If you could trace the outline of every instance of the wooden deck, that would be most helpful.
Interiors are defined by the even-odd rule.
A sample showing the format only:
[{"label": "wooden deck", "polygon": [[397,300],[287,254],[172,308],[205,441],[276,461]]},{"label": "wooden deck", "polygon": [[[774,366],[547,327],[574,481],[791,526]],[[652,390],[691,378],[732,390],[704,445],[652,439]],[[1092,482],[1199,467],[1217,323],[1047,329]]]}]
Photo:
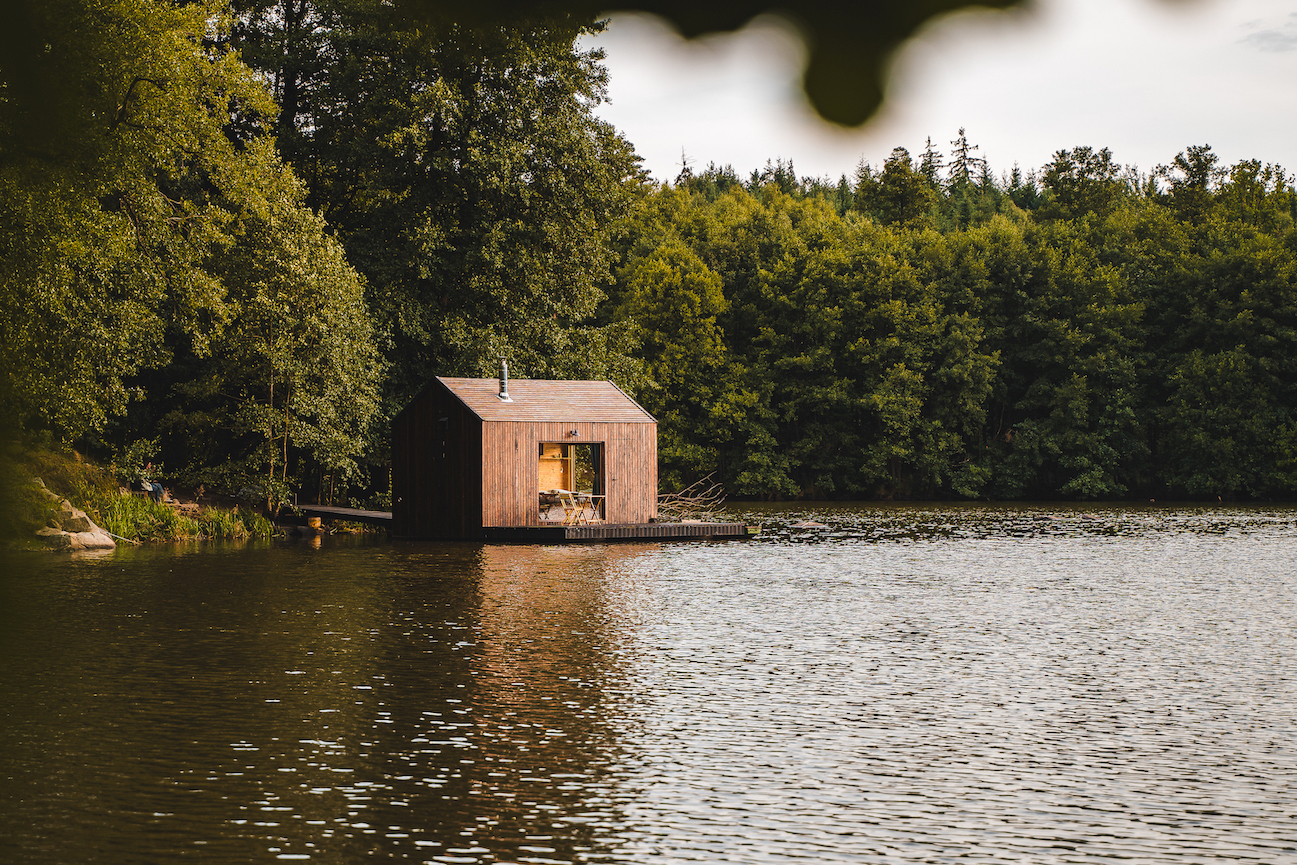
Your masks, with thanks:
[{"label": "wooden deck", "polygon": [[759,527],[736,523],[697,523],[600,524],[523,526],[519,527],[483,527],[482,540],[530,543],[558,543],[612,541],[656,541],[718,539],[747,539],[759,534]]},{"label": "wooden deck", "polygon": [[[553,543],[619,541],[645,541],[719,539],[747,539],[759,534],[759,527],[736,523],[684,522],[686,523],[594,524],[566,525],[555,523],[537,526],[484,527],[478,540],[519,543]],[[304,505],[299,507],[304,515],[381,526],[391,530],[392,513],[330,506]]]},{"label": "wooden deck", "polygon": [[390,528],[393,517],[391,512],[364,510],[340,507],[313,505],[302,505],[298,507],[306,517],[315,516],[325,519],[338,520],[381,526]]}]

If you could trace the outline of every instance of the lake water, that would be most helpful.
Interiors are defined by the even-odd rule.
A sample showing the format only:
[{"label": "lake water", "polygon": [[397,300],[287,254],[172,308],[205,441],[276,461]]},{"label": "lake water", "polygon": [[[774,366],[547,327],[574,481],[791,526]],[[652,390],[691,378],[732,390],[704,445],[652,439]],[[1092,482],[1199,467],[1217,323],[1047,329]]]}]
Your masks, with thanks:
[{"label": "lake water", "polygon": [[[126,549],[103,555],[0,554],[0,860],[23,863],[247,861],[514,863],[837,862],[1297,862],[1297,510],[1282,508],[991,506],[754,507],[740,512],[767,530],[752,542],[537,547],[391,543],[372,538]],[[818,520],[828,529],[794,530],[799,520]]]}]

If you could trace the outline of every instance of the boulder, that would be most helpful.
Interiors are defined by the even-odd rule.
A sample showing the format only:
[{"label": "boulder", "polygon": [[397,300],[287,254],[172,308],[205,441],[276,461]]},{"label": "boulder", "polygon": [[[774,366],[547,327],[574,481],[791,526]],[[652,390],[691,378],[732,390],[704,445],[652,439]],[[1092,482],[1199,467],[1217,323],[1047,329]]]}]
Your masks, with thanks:
[{"label": "boulder", "polygon": [[91,521],[85,512],[72,506],[68,500],[64,499],[60,503],[59,509],[54,518],[57,522],[57,527],[66,532],[77,533],[98,531],[98,527]]},{"label": "boulder", "polygon": [[38,530],[36,534],[45,543],[53,549],[60,550],[67,549],[71,549],[71,534],[60,529],[49,527],[45,527]]},{"label": "boulder", "polygon": [[50,525],[37,531],[37,535],[51,548],[57,550],[86,550],[115,549],[116,543],[112,537],[93,522],[84,511],[74,507],[70,502],[49,491],[40,478],[33,480],[53,498],[60,500],[58,509],[52,518]]},{"label": "boulder", "polygon": [[71,549],[75,550],[79,549],[90,550],[115,549],[116,543],[112,537],[102,530],[96,527],[94,530],[74,533],[69,533]]}]

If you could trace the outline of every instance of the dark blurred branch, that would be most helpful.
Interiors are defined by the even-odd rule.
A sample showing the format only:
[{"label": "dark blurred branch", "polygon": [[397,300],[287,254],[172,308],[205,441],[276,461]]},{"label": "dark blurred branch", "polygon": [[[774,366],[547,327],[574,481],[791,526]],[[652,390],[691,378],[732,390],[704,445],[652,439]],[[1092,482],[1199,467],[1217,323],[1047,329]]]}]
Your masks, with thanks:
[{"label": "dark blurred branch", "polygon": [[880,108],[885,90],[886,64],[891,54],[929,20],[944,14],[968,8],[1009,8],[1023,5],[1029,0],[860,0],[851,3],[838,0],[802,0],[796,3],[780,3],[767,0],[721,0],[715,3],[692,0],[635,0],[611,4],[603,0],[553,0],[538,2],[507,0],[397,0],[408,16],[434,26],[455,25],[488,29],[504,22],[547,14],[586,20],[615,11],[647,12],[664,18],[687,37],[739,30],[760,14],[782,15],[801,29],[808,44],[809,59],[802,83],[813,106],[826,120],[846,126],[859,126]]}]

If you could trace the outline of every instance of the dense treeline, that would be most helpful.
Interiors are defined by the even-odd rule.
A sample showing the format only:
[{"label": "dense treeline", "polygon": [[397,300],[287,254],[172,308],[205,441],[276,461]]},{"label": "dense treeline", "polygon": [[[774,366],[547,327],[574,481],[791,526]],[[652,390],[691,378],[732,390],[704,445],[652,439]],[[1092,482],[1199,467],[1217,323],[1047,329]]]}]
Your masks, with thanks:
[{"label": "dense treeline", "polygon": [[643,400],[661,418],[664,475],[671,483],[717,469],[732,493],[749,496],[1083,498],[1162,495],[1229,498],[1292,496],[1297,488],[1297,195],[1283,170],[1250,160],[1223,168],[1209,147],[1191,147],[1148,176],[1117,165],[1108,150],[1064,149],[1038,174],[994,177],[960,130],[947,165],[931,144],[918,160],[898,148],[878,170],[866,164],[837,184],[797,178],[790,164],[775,163],[742,182],[730,168],[689,172],[645,198],[632,223],[613,296],[613,316],[635,321],[653,387]]},{"label": "dense treeline", "polygon": [[[613,275],[611,241],[643,181],[631,145],[592,114],[606,85],[598,54],[577,50],[575,37],[599,25],[556,12],[474,29],[407,18],[397,5],[366,0],[100,0],[53,0],[24,9],[30,42],[46,47],[1,73],[50,83],[0,94],[0,254],[3,265],[0,411],[28,432],[68,441],[124,464],[152,459],[174,483],[255,494],[269,503],[295,493],[341,497],[385,490],[387,420],[434,374],[488,374],[505,354],[532,376],[617,378],[632,388],[641,381],[625,324],[595,326],[591,317]],[[21,97],[57,93],[56,102]]]},{"label": "dense treeline", "polygon": [[1293,367],[1297,197],[1285,172],[1253,161],[1222,167],[1208,147],[1191,147],[1148,176],[1120,166],[1107,150],[1066,149],[1038,173],[995,175],[961,132],[946,157],[931,143],[915,158],[902,149],[835,182],[801,178],[779,161],[746,177],[714,167],[659,185],[646,179],[630,144],[593,114],[607,84],[597,54],[577,49],[576,38],[600,25],[549,11],[503,26],[468,27],[403,18],[405,6],[364,0],[55,0],[23,7],[31,45],[21,73],[48,86],[0,90],[0,419],[124,464],[151,460],[175,483],[244,492],[270,503],[294,494],[383,502],[387,422],[434,374],[491,375],[504,355],[521,376],[614,378],[660,418],[663,485],[677,487],[713,471],[736,496],[1273,497],[1297,493],[1297,379]]}]

